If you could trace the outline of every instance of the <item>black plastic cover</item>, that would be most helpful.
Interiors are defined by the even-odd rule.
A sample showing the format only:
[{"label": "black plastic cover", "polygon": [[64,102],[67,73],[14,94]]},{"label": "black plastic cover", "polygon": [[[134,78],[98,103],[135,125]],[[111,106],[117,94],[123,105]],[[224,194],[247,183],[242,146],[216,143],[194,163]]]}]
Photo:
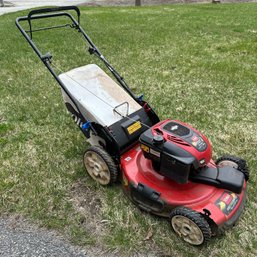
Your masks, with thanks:
[{"label": "black plastic cover", "polygon": [[202,152],[206,150],[208,146],[206,142],[204,140],[199,133],[197,133],[189,128],[179,123],[174,121],[171,121],[167,123],[161,128],[165,131],[169,133],[170,140],[176,142],[180,142],[182,145],[181,138],[183,142],[184,140],[183,144],[187,143],[195,148],[200,152]]},{"label": "black plastic cover", "polygon": [[150,127],[154,125],[143,108],[141,108],[141,109],[115,123],[108,127],[109,132],[111,137],[117,142],[120,154],[125,152],[128,148],[132,147],[134,143],[136,143],[140,135],[146,130]]},{"label": "black plastic cover", "polygon": [[168,123],[166,123],[163,127],[163,129],[170,133],[174,134],[181,137],[186,136],[188,136],[190,133],[190,129],[176,122],[172,121]]},{"label": "black plastic cover", "polygon": [[149,151],[143,151],[145,158],[152,160],[155,164],[154,167],[158,167],[158,172],[164,176],[174,180],[175,181],[182,184],[188,182],[190,171],[192,166],[198,169],[199,165],[195,157],[185,150],[173,143],[168,141],[163,141],[163,143],[157,143],[159,144],[154,143],[153,139],[153,135],[150,129],[146,130],[140,137],[140,143],[149,147]]},{"label": "black plastic cover", "polygon": [[215,186],[216,187],[226,189],[238,194],[242,193],[242,189],[244,184],[244,174],[238,170],[233,168],[234,167],[227,166],[223,166],[225,167],[220,167],[214,168],[206,167],[200,170],[197,174],[193,174],[190,176],[190,180],[197,183],[201,183]]}]

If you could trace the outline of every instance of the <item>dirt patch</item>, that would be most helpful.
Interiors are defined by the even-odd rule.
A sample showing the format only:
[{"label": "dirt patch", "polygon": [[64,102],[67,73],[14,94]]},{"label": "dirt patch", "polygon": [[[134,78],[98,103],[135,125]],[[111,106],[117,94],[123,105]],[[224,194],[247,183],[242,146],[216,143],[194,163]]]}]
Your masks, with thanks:
[{"label": "dirt patch", "polygon": [[103,235],[106,231],[104,224],[107,222],[102,219],[102,215],[101,211],[102,203],[100,198],[97,194],[97,192],[89,187],[87,187],[83,181],[79,181],[72,185],[70,193],[71,197],[71,201],[75,210],[80,214],[80,222],[82,226],[94,236],[96,240],[100,239],[98,235]]}]

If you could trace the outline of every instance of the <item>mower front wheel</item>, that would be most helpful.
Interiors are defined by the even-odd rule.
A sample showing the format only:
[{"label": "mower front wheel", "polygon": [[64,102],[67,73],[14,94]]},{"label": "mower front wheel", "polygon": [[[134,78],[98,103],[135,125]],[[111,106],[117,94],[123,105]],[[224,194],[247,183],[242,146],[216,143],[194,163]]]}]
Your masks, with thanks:
[{"label": "mower front wheel", "polygon": [[220,166],[218,167],[230,166],[238,170],[243,173],[246,181],[248,181],[249,177],[249,171],[247,166],[246,161],[238,157],[230,155],[224,155],[216,160],[216,165]]},{"label": "mower front wheel", "polygon": [[210,239],[212,234],[211,229],[208,223],[205,219],[205,218],[201,216],[201,214],[195,211],[185,207],[176,207],[172,212],[170,216],[170,219],[171,225],[176,234],[177,234],[185,241],[192,245],[198,246],[201,245]]},{"label": "mower front wheel", "polygon": [[91,177],[98,183],[104,186],[110,185],[116,182],[118,177],[118,169],[110,155],[102,148],[98,146],[93,146],[88,148],[85,152],[84,157],[84,164],[87,171],[90,176]]}]

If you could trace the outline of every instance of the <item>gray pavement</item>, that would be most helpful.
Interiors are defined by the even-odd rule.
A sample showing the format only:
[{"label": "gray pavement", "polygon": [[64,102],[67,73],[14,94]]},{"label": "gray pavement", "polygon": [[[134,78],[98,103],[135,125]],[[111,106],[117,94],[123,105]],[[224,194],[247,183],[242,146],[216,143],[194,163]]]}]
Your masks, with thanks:
[{"label": "gray pavement", "polygon": [[86,257],[85,253],[86,252],[74,246],[73,246],[65,240],[51,231],[40,229],[30,225],[25,222],[15,221],[15,219],[9,218],[0,218],[0,256],[3,257],[55,257]]},{"label": "gray pavement", "polygon": [[6,1],[4,0],[5,5],[4,7],[0,7],[0,15],[2,15],[5,13],[15,12],[18,11],[36,7],[49,6],[60,6],[71,5],[75,5],[88,2],[91,0],[10,0]]}]

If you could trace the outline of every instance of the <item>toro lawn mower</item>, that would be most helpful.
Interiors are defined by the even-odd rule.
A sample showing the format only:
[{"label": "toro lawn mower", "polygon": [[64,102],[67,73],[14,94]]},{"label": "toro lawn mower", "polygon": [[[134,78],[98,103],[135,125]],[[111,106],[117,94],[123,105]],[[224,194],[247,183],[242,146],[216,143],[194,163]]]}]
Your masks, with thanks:
[{"label": "toro lawn mower", "polygon": [[[216,161],[212,160],[212,151],[210,143],[205,136],[189,125],[177,120],[168,119],[161,122],[157,115],[150,105],[140,97],[136,97],[119,74],[108,62],[91,40],[80,25],[80,10],[74,6],[65,7],[41,9],[31,11],[28,16],[17,18],[16,25],[30,45],[61,87],[63,97],[66,107],[91,145],[84,154],[84,164],[89,175],[98,183],[104,186],[114,184],[120,177],[124,191],[132,201],[140,208],[148,212],[168,218],[173,230],[184,240],[193,245],[200,245],[207,241],[213,236],[236,223],[245,205],[246,191],[246,184],[249,174],[245,160],[232,156],[223,156]],[[109,77],[101,68],[94,64],[85,65],[57,75],[53,66],[51,53],[42,54],[33,41],[31,36],[37,31],[57,28],[67,27],[78,32],[89,46],[89,53],[94,55],[100,59],[117,80],[118,84]],[[70,24],[41,28],[32,28],[32,20],[45,19],[64,16],[69,20]],[[25,30],[20,24],[27,21],[29,25],[29,30]],[[76,19],[67,11],[75,11],[77,15]]]}]

